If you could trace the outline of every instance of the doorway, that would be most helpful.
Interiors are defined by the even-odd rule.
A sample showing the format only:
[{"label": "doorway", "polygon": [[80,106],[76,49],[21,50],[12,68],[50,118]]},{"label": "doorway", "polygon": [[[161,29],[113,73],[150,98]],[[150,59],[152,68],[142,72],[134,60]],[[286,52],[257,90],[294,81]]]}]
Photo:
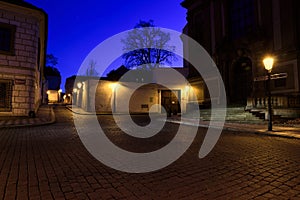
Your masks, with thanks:
[{"label": "doorway", "polygon": [[243,105],[243,106],[247,104],[247,98],[251,97],[252,93],[253,85],[253,81],[252,64],[251,60],[247,57],[240,57],[236,62],[234,66],[234,72],[233,70],[234,75],[233,84],[233,92],[231,95],[232,101],[234,104]]},{"label": "doorway", "polygon": [[179,90],[161,90],[161,105],[164,107],[168,114],[172,114],[177,115],[177,113],[181,113],[180,103],[181,95],[181,91]]}]

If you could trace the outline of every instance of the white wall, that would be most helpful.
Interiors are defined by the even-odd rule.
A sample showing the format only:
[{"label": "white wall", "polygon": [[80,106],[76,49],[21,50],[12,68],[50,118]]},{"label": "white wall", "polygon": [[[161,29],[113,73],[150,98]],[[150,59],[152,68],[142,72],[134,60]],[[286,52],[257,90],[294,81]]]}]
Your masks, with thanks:
[{"label": "white wall", "polygon": [[58,102],[58,91],[54,90],[48,90],[47,92],[48,98],[48,102],[53,103],[54,102]]},{"label": "white wall", "polygon": [[[103,80],[91,80],[85,81],[81,90],[76,95],[82,95],[82,101],[77,101],[77,105],[81,107],[85,110],[100,113],[112,113],[110,112],[124,113],[128,112],[135,113],[147,113],[153,105],[161,103],[161,94],[159,91],[163,89],[175,90],[179,90],[181,94],[180,104],[181,102],[181,112],[185,114],[187,104],[189,101],[189,97],[192,98],[190,94],[192,89],[186,82],[185,78],[173,69],[165,69],[159,70],[154,75],[154,81],[161,84],[161,85],[155,83],[147,84],[132,82],[115,82]],[[161,110],[157,108],[151,111],[161,113]]]}]

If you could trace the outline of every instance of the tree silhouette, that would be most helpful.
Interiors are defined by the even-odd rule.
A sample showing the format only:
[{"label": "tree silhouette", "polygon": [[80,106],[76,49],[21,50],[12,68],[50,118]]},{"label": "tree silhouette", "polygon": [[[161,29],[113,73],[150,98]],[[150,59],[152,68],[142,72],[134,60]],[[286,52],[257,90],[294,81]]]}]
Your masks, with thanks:
[{"label": "tree silhouette", "polygon": [[48,82],[48,89],[55,90],[56,90],[60,89],[61,79],[61,75],[58,69],[55,67],[58,63],[58,59],[52,54],[47,54],[46,57],[46,66],[44,70],[44,75]]},{"label": "tree silhouette", "polygon": [[89,64],[89,65],[86,70],[86,74],[84,75],[89,76],[98,76],[98,72],[96,70],[96,61],[92,60],[91,60]]},{"label": "tree silhouette", "polygon": [[61,75],[57,68],[53,67],[45,67],[45,68],[44,72],[46,77],[49,76],[59,76],[60,78]]},{"label": "tree silhouette", "polygon": [[123,65],[119,67],[119,68],[111,70],[107,75],[108,80],[117,81],[127,72],[130,70]]},{"label": "tree silhouette", "polygon": [[47,54],[46,57],[46,66],[49,67],[55,67],[58,63],[58,59],[52,54]]},{"label": "tree silhouette", "polygon": [[122,57],[125,61],[125,65],[130,68],[135,68],[152,69],[157,67],[161,64],[173,64],[171,63],[177,59],[174,53],[175,47],[168,44],[170,38],[170,34],[163,31],[159,28],[154,26],[153,20],[145,21],[140,20],[133,30],[128,33],[127,37],[121,40],[124,45],[123,50],[129,53],[124,53]]}]

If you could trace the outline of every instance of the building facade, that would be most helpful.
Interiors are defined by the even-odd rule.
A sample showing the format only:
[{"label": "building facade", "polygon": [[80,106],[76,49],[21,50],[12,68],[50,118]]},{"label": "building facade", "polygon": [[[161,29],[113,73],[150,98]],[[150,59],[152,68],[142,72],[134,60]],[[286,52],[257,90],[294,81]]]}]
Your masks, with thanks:
[{"label": "building facade", "polygon": [[[225,86],[229,104],[243,106],[247,109],[265,109],[267,104],[266,82],[264,77],[266,76],[267,72],[264,68],[262,60],[266,55],[272,55],[275,59],[272,75],[277,74],[271,81],[272,103],[275,114],[283,115],[293,117],[299,117],[300,99],[299,81],[300,77],[300,13],[298,9],[300,5],[299,1],[295,0],[184,0],[181,5],[187,9],[187,23],[182,32],[194,39],[203,46],[212,57],[217,65],[222,76]],[[204,93],[203,103],[209,98],[201,78],[189,64],[185,62],[185,66],[190,69],[189,77]],[[184,48],[185,56],[188,57],[189,51],[189,45],[184,42]]]},{"label": "building facade", "polygon": [[44,11],[29,4],[21,0],[15,1],[1,1],[0,4],[0,115],[26,116],[31,115],[36,112],[43,98],[43,85],[44,81],[43,74],[43,70],[45,63],[45,55],[47,36],[47,16]]},{"label": "building facade", "polygon": [[[150,113],[162,113],[166,112],[170,114],[186,113],[188,107],[188,103],[195,100],[195,98],[192,94],[192,89],[186,81],[187,70],[184,68],[156,68],[150,73],[151,81],[145,81],[145,76],[143,76],[144,82],[142,80],[141,76],[136,76],[136,71],[132,70],[129,71],[129,77],[124,76],[125,78],[121,80],[110,80],[103,78],[99,79],[91,78],[92,77],[73,76],[67,79],[66,84],[66,94],[72,90],[72,104],[82,108],[86,111],[101,113]],[[170,77],[166,80],[166,76]],[[143,75],[150,75],[145,73]]]}]

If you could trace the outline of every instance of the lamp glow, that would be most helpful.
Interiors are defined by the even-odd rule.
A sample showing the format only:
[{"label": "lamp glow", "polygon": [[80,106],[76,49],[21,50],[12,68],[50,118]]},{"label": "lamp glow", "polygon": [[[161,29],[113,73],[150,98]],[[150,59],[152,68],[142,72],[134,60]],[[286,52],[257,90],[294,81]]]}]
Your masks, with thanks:
[{"label": "lamp glow", "polygon": [[271,73],[274,61],[275,60],[271,57],[267,57],[263,59],[263,63],[265,68],[267,71],[267,77],[268,77],[267,81],[267,85],[268,101],[268,107],[267,105],[268,113],[268,131],[272,131],[272,111],[271,94]]},{"label": "lamp glow", "polygon": [[108,86],[113,90],[115,90],[116,86],[117,88],[118,83],[112,83]]},{"label": "lamp glow", "polygon": [[82,87],[82,83],[80,82],[79,83],[78,81],[77,86],[79,89]]},{"label": "lamp glow", "polygon": [[271,71],[273,66],[274,60],[272,57],[267,57],[263,59],[264,66],[266,70]]}]

